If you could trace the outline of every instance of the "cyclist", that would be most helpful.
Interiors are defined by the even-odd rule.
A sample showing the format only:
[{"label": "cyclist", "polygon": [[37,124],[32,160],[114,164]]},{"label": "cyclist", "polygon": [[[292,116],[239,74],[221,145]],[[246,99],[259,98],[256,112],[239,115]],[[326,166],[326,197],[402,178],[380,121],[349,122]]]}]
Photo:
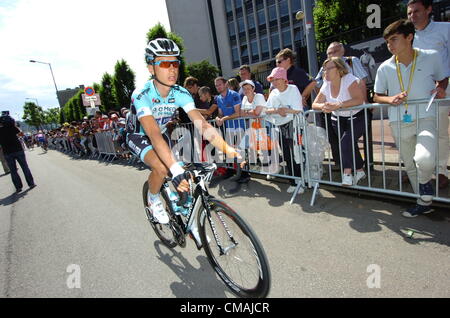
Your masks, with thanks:
[{"label": "cyclist", "polygon": [[42,148],[46,150],[46,137],[42,130],[39,130],[37,135],[36,136],[37,145],[42,147]]},{"label": "cyclist", "polygon": [[196,127],[212,145],[224,152],[230,157],[240,157],[234,148],[229,146],[211,125],[206,122],[204,118],[196,108],[191,94],[184,88],[176,84],[178,77],[180,62],[180,51],[177,45],[172,40],[164,38],[157,38],[149,42],[146,48],[145,57],[148,69],[153,78],[145,83],[143,88],[135,90],[132,95],[130,114],[127,119],[127,145],[131,152],[140,158],[152,171],[148,177],[149,189],[149,200],[148,204],[153,217],[161,224],[169,223],[169,217],[163,206],[159,193],[165,177],[171,172],[172,181],[178,192],[185,192],[189,190],[189,184],[184,174],[184,170],[181,163],[177,162],[170,148],[170,140],[165,126],[172,118],[177,108],[181,107],[187,114]]}]

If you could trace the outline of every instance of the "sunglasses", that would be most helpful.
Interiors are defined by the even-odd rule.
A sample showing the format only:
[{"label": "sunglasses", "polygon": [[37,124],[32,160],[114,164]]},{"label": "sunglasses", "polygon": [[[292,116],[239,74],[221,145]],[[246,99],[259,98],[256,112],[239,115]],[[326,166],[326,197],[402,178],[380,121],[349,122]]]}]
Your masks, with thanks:
[{"label": "sunglasses", "polygon": [[277,59],[276,64],[280,64],[287,59],[281,59],[283,60],[278,60]]},{"label": "sunglasses", "polygon": [[171,67],[169,66],[173,66],[174,68],[178,68],[180,64],[180,61],[178,60],[161,60],[153,63],[155,64],[153,65],[161,66],[159,67],[167,69]]}]

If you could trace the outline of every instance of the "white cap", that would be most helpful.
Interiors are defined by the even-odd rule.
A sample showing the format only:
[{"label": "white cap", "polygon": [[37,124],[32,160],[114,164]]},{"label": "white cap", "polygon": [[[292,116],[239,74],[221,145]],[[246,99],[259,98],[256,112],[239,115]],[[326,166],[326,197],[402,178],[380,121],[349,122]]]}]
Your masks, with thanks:
[{"label": "white cap", "polygon": [[245,80],[240,83],[240,87],[242,87],[247,84],[251,85],[251,86],[255,87],[255,85],[253,81],[251,80]]}]

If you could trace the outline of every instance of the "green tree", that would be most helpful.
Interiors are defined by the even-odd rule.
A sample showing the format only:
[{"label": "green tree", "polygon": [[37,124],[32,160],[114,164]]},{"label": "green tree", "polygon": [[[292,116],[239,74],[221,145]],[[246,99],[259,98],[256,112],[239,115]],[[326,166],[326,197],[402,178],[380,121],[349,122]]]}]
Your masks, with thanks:
[{"label": "green tree", "polygon": [[131,98],[132,94],[135,89],[135,75],[126,62],[122,59],[121,61],[117,61],[115,67],[115,71],[114,76],[112,81],[113,91],[114,96],[116,101],[116,104],[113,110],[120,110],[121,107],[128,107],[131,103]]},{"label": "green tree", "polygon": [[50,108],[52,109],[45,110],[44,113],[44,123],[48,125],[56,125],[59,123],[60,119],[60,108]]},{"label": "green tree", "polygon": [[343,43],[350,43],[358,41],[374,36],[381,35],[383,30],[387,25],[395,20],[406,16],[406,8],[401,0],[380,0],[376,2],[381,9],[381,29],[367,27],[367,18],[372,14],[367,12],[367,7],[374,1],[370,0],[336,0],[332,1],[326,0],[317,0],[315,7],[313,12],[316,36],[316,40],[326,42],[339,41]]},{"label": "green tree", "polygon": [[32,102],[26,102],[23,107],[24,110],[24,114],[22,118],[26,124],[30,126],[34,126],[37,130],[42,129],[42,125],[45,123],[44,120],[44,113],[42,107],[39,106]]},{"label": "green tree", "polygon": [[199,86],[206,86],[210,87],[213,91],[215,90],[214,79],[219,75],[219,70],[216,66],[212,64],[207,60],[202,60],[204,61],[191,63],[187,65],[187,71],[188,75],[197,78],[199,82]]},{"label": "green tree", "polygon": [[183,55],[184,51],[184,45],[183,40],[180,36],[175,33],[171,32],[167,32],[164,26],[160,22],[153,27],[149,31],[147,34],[147,44],[151,40],[158,38],[168,38],[172,40],[176,43],[180,50],[181,55],[180,59],[181,63],[179,70],[179,74],[178,83],[182,84],[187,76],[186,63]]},{"label": "green tree", "polygon": [[105,113],[106,113],[111,110],[119,108],[117,106],[117,105],[113,92],[113,85],[112,87],[113,80],[112,76],[109,73],[105,72],[102,78],[101,85],[99,90],[99,94],[101,102],[100,110]]},{"label": "green tree", "polygon": [[81,88],[65,105],[63,109],[65,116],[66,122],[77,121],[81,121],[84,116],[86,116],[86,109],[82,101],[82,95],[84,92]]}]

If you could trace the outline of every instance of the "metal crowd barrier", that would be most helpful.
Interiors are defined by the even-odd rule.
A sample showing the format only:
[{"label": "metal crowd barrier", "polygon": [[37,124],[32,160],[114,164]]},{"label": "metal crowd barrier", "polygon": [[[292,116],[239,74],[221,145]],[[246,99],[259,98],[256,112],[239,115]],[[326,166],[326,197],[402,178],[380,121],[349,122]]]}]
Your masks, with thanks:
[{"label": "metal crowd barrier", "polygon": [[117,157],[117,153],[114,144],[113,139],[113,135],[112,133],[108,131],[109,132],[101,132],[95,133],[95,136],[97,144],[97,149],[100,157],[101,155],[105,155],[105,160],[109,159],[109,162],[113,160]]},{"label": "metal crowd barrier", "polygon": [[[407,185],[403,185],[402,174],[405,170],[401,157],[401,143],[397,144],[392,136],[393,142],[389,143],[386,138],[392,133],[392,129],[386,132],[385,125],[385,120],[389,121],[388,114],[388,109],[395,106],[380,104],[367,104],[347,109],[356,110],[361,109],[364,113],[366,142],[368,142],[368,134],[370,133],[367,128],[368,120],[368,113],[372,110],[379,111],[380,116],[379,123],[379,138],[380,148],[378,153],[374,151],[376,169],[372,169],[366,163],[366,180],[357,185],[353,185],[349,188],[359,189],[374,192],[415,198],[419,198],[418,190],[414,191],[413,183],[415,182],[417,190],[419,182],[419,177],[416,168],[416,177],[411,184],[412,189]],[[448,115],[450,99],[444,99],[442,100],[436,100],[432,103],[436,106],[429,110],[435,112],[435,119],[431,121],[435,123],[434,137],[435,141],[434,175],[436,178],[434,185],[435,194],[432,200],[441,202],[450,203],[450,199],[448,195],[444,196],[443,191],[438,188],[439,160],[439,120],[436,120],[439,116],[440,109]],[[341,165],[338,177],[334,178],[331,161],[330,147],[327,147],[327,158],[324,162],[325,171],[325,179],[321,173],[315,176],[312,172],[313,163],[308,161],[307,155],[307,177],[309,185],[314,187],[313,194],[311,200],[311,205],[314,204],[318,189],[320,184],[327,184],[335,186],[342,187],[341,180],[343,169]],[[416,109],[415,118],[418,118],[419,112],[419,107],[427,108],[429,100],[413,100],[408,102],[409,106],[416,105],[420,105]],[[303,117],[313,118],[308,125],[318,126],[315,114],[319,114],[320,112],[312,110],[304,113]],[[398,141],[402,139],[401,121],[391,122],[390,126],[399,131]],[[360,151],[357,143],[352,146],[352,152],[353,168],[355,165],[355,152]],[[352,141],[354,138],[354,116],[350,120]],[[419,121],[415,120],[415,136],[418,136],[419,125]],[[330,128],[325,121],[325,134],[327,137]],[[403,114],[400,114],[400,106],[396,110],[398,118],[403,118]],[[342,165],[342,156],[341,145],[339,142],[339,149],[340,161]],[[339,120],[337,120],[338,126],[338,140],[342,140],[339,127]],[[303,139],[310,140],[308,135],[309,130],[305,129],[306,134]],[[366,162],[374,158],[363,158]],[[307,142],[306,147],[306,152],[309,151]],[[368,144],[364,145],[368,148]]]},{"label": "metal crowd barrier", "polygon": [[[95,133],[95,136],[91,136],[87,137],[87,142],[85,143],[85,147],[88,147],[91,152],[91,158],[96,158],[100,159],[102,155],[104,156],[103,160],[111,162],[119,155],[129,154],[129,150],[124,150],[118,147],[114,144],[113,137],[113,133],[109,132],[101,132]],[[54,138],[49,138],[49,144],[55,142],[56,148],[65,153],[70,153],[74,152],[75,145],[74,147],[67,137],[56,137]],[[93,147],[93,138],[96,138],[97,148]],[[128,161],[131,163],[135,161],[135,158],[132,158]]]},{"label": "metal crowd barrier", "polygon": [[[271,124],[264,117],[235,119],[236,127],[227,131],[215,125],[215,121],[209,121],[222,135],[229,144],[245,150],[245,157],[249,163],[245,171],[296,180],[297,186],[291,199],[291,204],[300,190],[302,194],[305,187],[314,188],[310,203],[313,206],[321,183],[342,188],[343,163],[343,153],[341,141],[337,146],[340,165],[338,172],[333,164],[331,149],[328,136],[332,129],[336,129],[338,141],[342,139],[340,115],[334,128],[330,126],[328,120],[318,123],[319,111],[311,110],[295,115],[292,124],[293,135],[287,147],[283,144],[286,140],[278,127]],[[364,163],[363,167],[366,177],[357,184],[344,187],[355,189],[414,198],[418,198],[419,194],[408,184],[404,184],[402,178],[405,168],[400,157],[401,146],[396,144],[390,128],[386,128],[389,108],[395,106],[379,104],[367,104],[345,110],[361,110],[359,117],[350,117],[350,126],[351,140],[355,140],[355,124],[360,124],[354,120],[364,120],[364,132],[352,145],[350,152],[353,167],[356,166],[356,151],[360,152]],[[236,164],[217,151],[214,156],[201,154],[206,150],[208,154],[213,147],[206,145],[192,123],[179,125],[172,133],[173,150],[177,159],[190,162],[213,161],[227,167],[234,168]],[[429,110],[434,112],[437,119],[439,115],[439,109],[448,111],[450,99],[434,100],[431,105],[436,105]],[[450,198],[438,186],[437,176],[434,184],[435,194],[432,200],[441,202],[450,203]],[[439,121],[435,121],[435,162],[434,175],[438,176],[439,130]],[[419,107],[427,107],[428,100],[414,100],[407,102],[411,106],[417,104],[415,118],[418,118]],[[300,166],[300,176],[293,174],[295,166]],[[395,122],[400,133],[398,138],[401,139],[400,122]],[[420,123],[415,120],[416,134]],[[398,107],[398,118],[403,118]],[[418,173],[414,181],[418,185]],[[374,146],[376,150],[366,151]],[[285,154],[288,148],[291,155]],[[267,167],[271,164],[277,168]],[[375,112],[376,118],[371,120]],[[372,138],[372,132],[377,136]],[[286,162],[285,157],[291,159]],[[356,176],[353,169],[352,176]],[[280,156],[278,160],[277,150]]]},{"label": "metal crowd barrier", "polygon": [[[238,119],[231,120],[218,127],[214,121],[208,121],[222,136],[228,144],[242,150],[241,154],[248,164],[244,171],[295,180],[296,188],[291,199],[291,204],[300,190],[302,194],[308,180],[304,179],[305,172],[305,149],[301,146],[302,132],[302,126],[294,115],[290,125],[281,127],[274,125],[263,117],[251,118],[242,117]],[[228,159],[225,155],[218,151],[214,151],[212,146],[205,142],[198,130],[194,129],[193,123],[179,125],[170,135],[173,143],[172,150],[177,160],[188,162],[214,161],[223,167],[236,168],[239,163],[232,159]]]}]

